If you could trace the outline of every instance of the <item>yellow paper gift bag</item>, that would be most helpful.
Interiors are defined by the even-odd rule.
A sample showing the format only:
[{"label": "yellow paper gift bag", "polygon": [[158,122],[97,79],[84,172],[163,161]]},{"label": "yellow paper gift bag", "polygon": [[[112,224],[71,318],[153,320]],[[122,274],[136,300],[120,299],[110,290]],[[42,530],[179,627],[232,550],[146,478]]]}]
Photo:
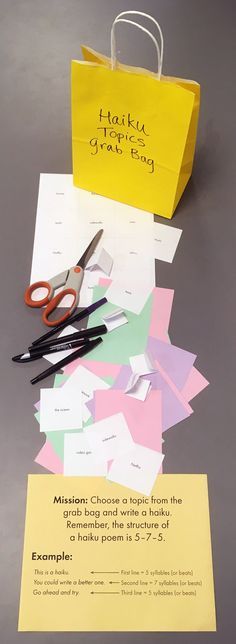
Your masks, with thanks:
[{"label": "yellow paper gift bag", "polygon": [[[129,12],[120,13],[113,23],[111,33],[111,59],[83,46],[84,61],[72,61],[72,137],[74,185],[119,201],[166,217],[171,218],[191,174],[195,147],[200,99],[200,86],[196,82],[161,75],[163,48],[162,34],[159,26],[154,19],[140,12]],[[152,38],[156,48],[158,63],[158,74],[140,68],[123,65],[116,62],[115,29],[116,22],[127,22],[140,28]],[[152,34],[137,23],[122,17],[132,13],[144,15],[152,20],[158,28],[161,41],[161,49]]]}]

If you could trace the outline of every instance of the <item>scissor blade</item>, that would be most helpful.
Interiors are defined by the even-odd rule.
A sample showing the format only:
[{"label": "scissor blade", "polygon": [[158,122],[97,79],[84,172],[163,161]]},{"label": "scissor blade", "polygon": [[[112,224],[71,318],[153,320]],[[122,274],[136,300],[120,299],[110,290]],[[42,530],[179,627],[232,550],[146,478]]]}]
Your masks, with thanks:
[{"label": "scissor blade", "polygon": [[100,229],[94,237],[83,254],[82,256],[77,263],[77,266],[81,266],[81,268],[85,268],[89,260],[94,252],[103,233],[103,229]]}]

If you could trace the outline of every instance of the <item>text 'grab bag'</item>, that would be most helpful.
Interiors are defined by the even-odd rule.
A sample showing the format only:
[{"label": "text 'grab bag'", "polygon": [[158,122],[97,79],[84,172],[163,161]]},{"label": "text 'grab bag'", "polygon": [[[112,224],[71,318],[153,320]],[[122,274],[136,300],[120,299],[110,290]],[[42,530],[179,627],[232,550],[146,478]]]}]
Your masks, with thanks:
[{"label": "text 'grab bag'", "polygon": [[[74,185],[116,200],[166,217],[171,218],[192,172],[200,99],[200,86],[196,82],[182,79],[162,76],[163,42],[162,33],[158,24],[153,18],[142,13],[129,11],[119,14],[113,23],[111,31],[111,59],[83,46],[84,61],[72,61],[72,136]],[[140,28],[150,36],[155,44],[158,63],[158,70],[157,74],[138,68],[119,64],[116,59],[115,27],[118,22],[127,22]],[[134,13],[144,15],[154,22],[158,29],[160,40],[160,47],[152,34],[142,26],[121,16]]]}]

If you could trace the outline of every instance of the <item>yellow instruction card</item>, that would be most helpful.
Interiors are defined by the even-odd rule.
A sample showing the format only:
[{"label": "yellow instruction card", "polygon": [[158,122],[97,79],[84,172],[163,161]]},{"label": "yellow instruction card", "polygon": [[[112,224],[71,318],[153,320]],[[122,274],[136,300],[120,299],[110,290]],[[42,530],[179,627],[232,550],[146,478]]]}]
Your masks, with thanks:
[{"label": "yellow instruction card", "polygon": [[28,487],[19,622],[19,631],[216,631],[207,481],[206,475],[163,474],[159,476],[149,498],[99,477],[65,477],[58,475],[29,475]]}]

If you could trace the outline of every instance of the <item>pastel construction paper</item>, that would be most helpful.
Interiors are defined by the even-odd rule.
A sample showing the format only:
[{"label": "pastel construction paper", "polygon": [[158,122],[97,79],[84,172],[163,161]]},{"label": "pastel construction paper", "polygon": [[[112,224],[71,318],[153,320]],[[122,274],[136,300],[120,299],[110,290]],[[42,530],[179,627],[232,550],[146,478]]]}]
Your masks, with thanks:
[{"label": "pastel construction paper", "polygon": [[205,377],[193,366],[186,381],[184,386],[181,391],[183,397],[188,401],[192,400],[198,394],[205,388],[210,384]]},{"label": "pastel construction paper", "polygon": [[[161,391],[162,397],[162,426],[163,432],[185,419],[194,411],[192,409],[175,386],[168,378],[166,374],[157,371],[144,377],[151,382],[152,389]],[[112,387],[113,390],[124,390],[126,387],[132,373],[130,368],[126,366],[123,366],[117,378]],[[93,416],[95,413],[95,404],[92,400],[89,404],[89,409]]]},{"label": "pastel construction paper", "polygon": [[158,338],[165,342],[170,340],[167,337],[169,326],[174,295],[174,290],[170,289],[165,289],[157,287],[153,289],[152,296],[153,298],[152,303],[151,316],[149,330],[149,335],[154,338]]},{"label": "pastel construction paper", "polygon": [[133,441],[151,449],[162,452],[162,442],[161,444],[162,432],[161,401],[161,392],[151,390],[145,401],[143,402],[126,395],[123,391],[110,389],[106,391],[96,391],[94,396],[95,404],[95,420],[97,421],[117,413],[122,412],[128,425]]},{"label": "pastel construction paper", "polygon": [[[153,305],[158,313],[156,318],[157,334],[166,342],[166,334],[168,330],[174,292],[167,289],[158,288],[154,288],[145,306],[139,316],[125,310],[126,315],[129,323],[107,335],[104,342],[93,351],[93,359],[101,361],[117,363],[118,364],[129,364],[129,356],[145,352],[151,321],[153,318]],[[112,311],[115,307],[109,303],[93,312],[88,321],[88,328],[102,323],[102,319],[103,315]],[[100,280],[100,285],[94,288],[94,301],[104,296],[106,292],[107,285],[110,285],[110,280]]]},{"label": "pastel construction paper", "polygon": [[156,338],[149,337],[147,343],[147,349],[155,360],[165,371],[179,390],[183,388],[194,362],[196,358],[196,355],[182,349],[166,342],[163,342]]},{"label": "pastel construction paper", "polygon": [[[103,343],[93,350],[93,361],[88,355],[88,359],[78,360],[72,363],[65,368],[64,372],[68,374],[73,372],[78,364],[91,364],[91,370],[94,370],[96,361],[116,365],[125,364],[129,364],[129,356],[132,354],[137,354],[145,351],[150,325],[155,337],[159,337],[166,341],[166,334],[168,330],[174,291],[168,289],[154,288],[150,297],[146,305],[139,316],[124,310],[129,323],[115,330],[111,334],[107,334]],[[89,328],[103,323],[103,316],[112,312],[117,308],[108,303],[99,308],[89,316],[88,323]],[[108,285],[110,284],[110,280],[106,279],[101,279],[99,285],[94,287],[93,302],[104,296]],[[96,372],[100,377],[104,377],[105,373]]]},{"label": "pastel construction paper", "polygon": [[[152,299],[151,295],[139,316],[125,310],[124,312],[128,318],[128,323],[106,334],[102,343],[93,350],[92,357],[93,361],[105,362],[119,365],[129,363],[129,355],[143,352],[146,346],[151,315]],[[118,307],[108,303],[90,315],[88,322],[89,328],[103,323],[102,319],[104,315],[110,313]],[[104,296],[105,292],[104,288],[100,286],[94,286],[94,302]],[[88,359],[92,359],[88,353]],[[83,364],[86,362],[85,357]],[[81,363],[77,360],[77,364]]]},{"label": "pastel construction paper", "polygon": [[63,474],[63,463],[55,451],[51,443],[47,439],[35,458],[35,462],[51,472],[55,474]]},{"label": "pastel construction paper", "polygon": [[68,376],[72,374],[78,366],[79,364],[91,370],[97,376],[105,379],[107,377],[115,378],[117,377],[121,367],[119,364],[115,364],[101,361],[90,360],[80,359],[82,360],[77,360],[72,363],[68,365],[64,368],[64,374]]}]

